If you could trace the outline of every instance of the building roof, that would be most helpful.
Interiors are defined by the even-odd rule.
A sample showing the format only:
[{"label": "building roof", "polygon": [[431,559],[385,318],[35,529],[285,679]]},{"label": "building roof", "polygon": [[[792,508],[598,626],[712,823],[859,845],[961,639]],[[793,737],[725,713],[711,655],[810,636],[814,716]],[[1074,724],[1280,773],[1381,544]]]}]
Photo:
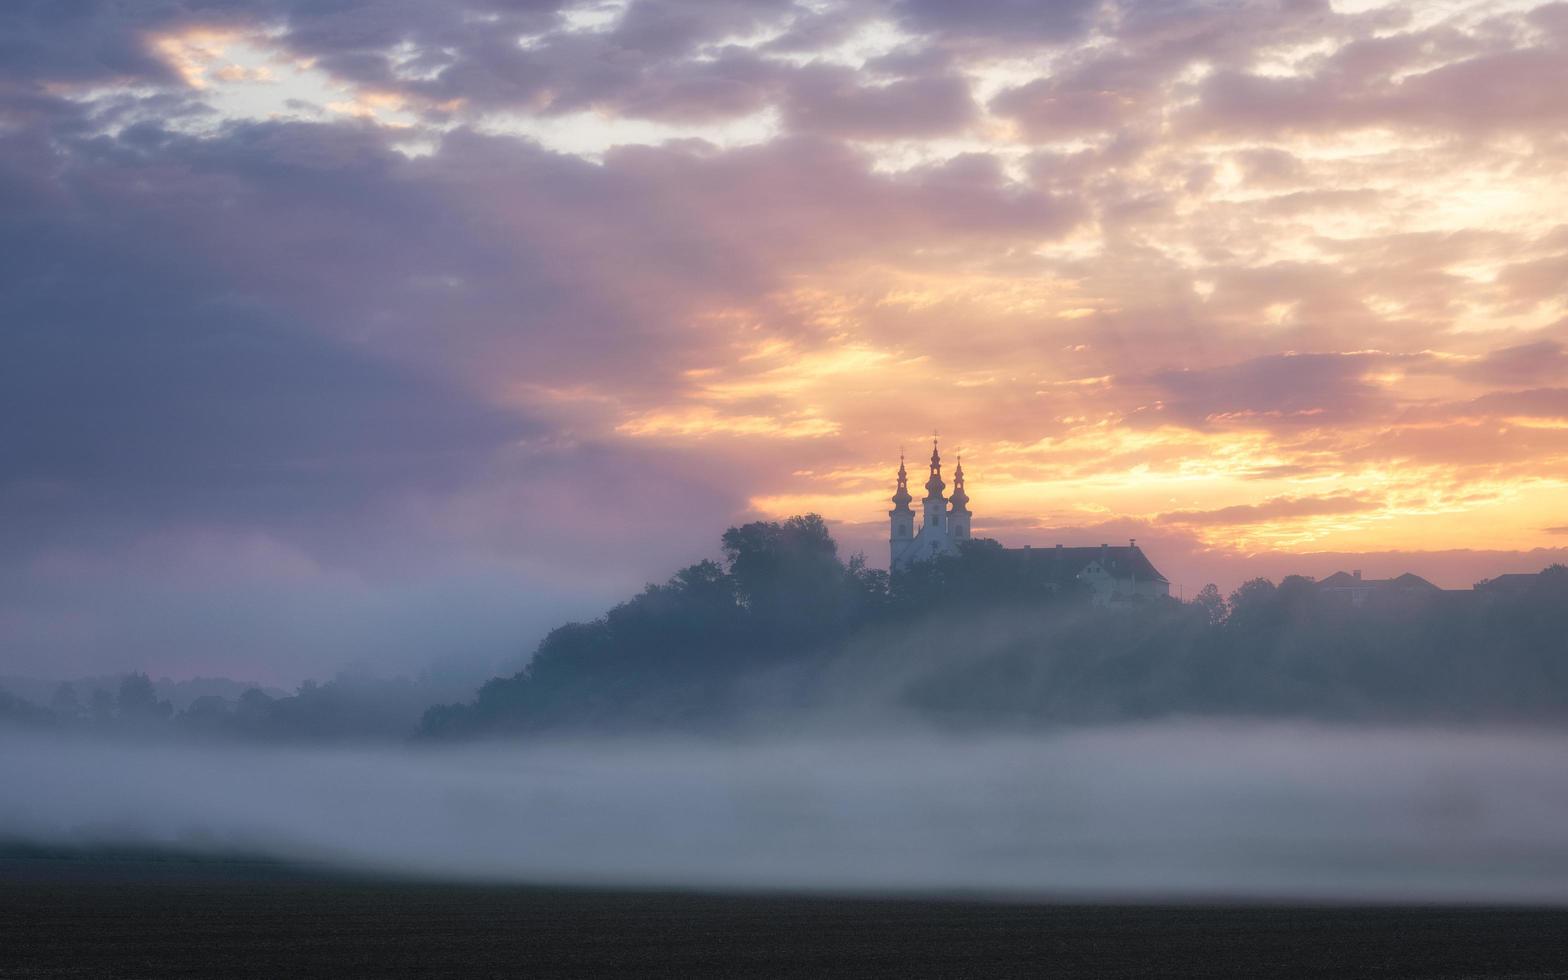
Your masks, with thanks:
[{"label": "building roof", "polygon": [[1540,573],[1506,573],[1477,584],[1476,588],[1485,591],[1516,591],[1529,589],[1542,579]]},{"label": "building roof", "polygon": [[1115,579],[1169,583],[1136,545],[1128,546],[1017,548],[1004,549],[1006,554],[1037,569],[1045,567],[1053,579],[1073,578],[1091,564],[1098,563]]},{"label": "building roof", "polygon": [[1436,592],[1443,590],[1425,579],[1412,573],[1406,573],[1391,579],[1365,579],[1356,574],[1339,571],[1317,583],[1321,589],[1395,589],[1405,591]]},{"label": "building roof", "polygon": [[1384,590],[1390,588],[1408,593],[1441,593],[1442,589],[1412,572],[1407,572],[1392,579],[1363,579],[1361,575],[1348,572],[1336,572],[1318,583],[1316,588],[1364,588],[1364,590]]}]

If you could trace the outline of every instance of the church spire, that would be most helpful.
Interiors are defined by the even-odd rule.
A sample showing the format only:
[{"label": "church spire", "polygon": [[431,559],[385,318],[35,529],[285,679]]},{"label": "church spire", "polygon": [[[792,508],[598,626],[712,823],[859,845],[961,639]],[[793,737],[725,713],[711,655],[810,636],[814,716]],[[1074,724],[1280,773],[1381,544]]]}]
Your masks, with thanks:
[{"label": "church spire", "polygon": [[946,485],[941,476],[941,460],[937,445],[937,441],[933,438],[933,448],[930,461],[930,475],[925,487],[928,494],[927,499],[936,498],[941,498]]},{"label": "church spire", "polygon": [[946,501],[944,496],[945,484],[941,475],[941,460],[935,438],[931,456],[929,477],[925,485],[926,495],[923,499],[923,527],[939,534],[945,531],[946,509]]},{"label": "church spire", "polygon": [[914,524],[915,516],[910,506],[912,498],[908,490],[905,462],[901,451],[899,468],[896,477],[896,491],[891,499],[894,506],[888,513],[890,520],[890,568],[898,568],[901,562],[906,561],[915,536]]},{"label": "church spire", "polygon": [[908,505],[913,499],[908,491],[907,482],[907,472],[903,453],[901,451],[899,468],[896,475],[896,494],[891,498],[896,507],[900,509],[908,509]]},{"label": "church spire", "polygon": [[950,499],[953,512],[962,511],[967,509],[968,496],[965,490],[964,476],[961,455],[957,459],[957,465],[954,472],[954,489]]},{"label": "church spire", "polygon": [[954,484],[953,494],[950,499],[950,507],[947,517],[947,527],[950,535],[956,541],[968,540],[971,535],[971,514],[967,507],[969,500],[965,487],[965,479],[960,455],[957,459],[957,464],[953,474]]}]

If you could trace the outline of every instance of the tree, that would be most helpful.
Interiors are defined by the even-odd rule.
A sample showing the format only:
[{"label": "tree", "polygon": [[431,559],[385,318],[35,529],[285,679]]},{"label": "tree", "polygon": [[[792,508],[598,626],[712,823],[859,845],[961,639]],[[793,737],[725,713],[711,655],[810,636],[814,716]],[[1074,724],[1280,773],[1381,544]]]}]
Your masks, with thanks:
[{"label": "tree", "polygon": [[1228,613],[1228,607],[1217,586],[1213,583],[1208,583],[1197,593],[1192,601],[1192,605],[1200,609],[1209,625],[1217,626],[1223,623]]},{"label": "tree", "polygon": [[60,720],[68,722],[80,719],[83,713],[83,706],[74,686],[68,682],[62,682],[56,687],[50,703],[51,709]]},{"label": "tree", "polygon": [[94,688],[91,698],[91,713],[94,723],[101,726],[110,724],[114,720],[115,706],[115,698],[108,691],[102,688]]},{"label": "tree", "polygon": [[844,566],[838,561],[836,545],[820,515],[810,514],[776,522],[755,522],[727,530],[722,537],[723,550],[736,595],[765,633],[774,638],[820,633],[840,624],[848,611]]},{"label": "tree", "polygon": [[14,723],[28,725],[46,725],[53,720],[53,715],[48,711],[0,688],[0,723]]},{"label": "tree", "polygon": [[853,614],[861,619],[872,619],[885,615],[890,606],[891,590],[891,580],[888,571],[867,567],[865,555],[861,553],[853,554],[845,567],[847,585],[852,598]]},{"label": "tree", "polygon": [[252,730],[258,730],[268,722],[271,717],[275,700],[259,688],[252,687],[244,691],[237,700],[234,711],[235,718],[243,726]]},{"label": "tree", "polygon": [[1559,596],[1568,595],[1568,566],[1560,563],[1555,563],[1542,570],[1539,574],[1537,585],[1538,589],[1542,594]]},{"label": "tree", "polygon": [[179,716],[178,721],[181,725],[191,729],[211,733],[221,732],[232,715],[229,703],[222,697],[217,695],[204,695],[194,699]]},{"label": "tree", "polygon": [[172,705],[165,701],[159,701],[152,683],[146,674],[137,672],[127,675],[121,680],[116,701],[117,714],[121,721],[144,724],[166,720],[172,716]]},{"label": "tree", "polygon": [[1271,642],[1273,635],[1284,621],[1284,608],[1280,601],[1279,590],[1271,580],[1259,577],[1243,583],[1231,594],[1227,602],[1228,612],[1225,623],[1227,635],[1233,644],[1245,649],[1258,650],[1258,644]]},{"label": "tree", "polygon": [[1229,597],[1228,606],[1233,613],[1244,610],[1254,610],[1272,601],[1277,590],[1273,582],[1267,578],[1257,577],[1242,583]]}]

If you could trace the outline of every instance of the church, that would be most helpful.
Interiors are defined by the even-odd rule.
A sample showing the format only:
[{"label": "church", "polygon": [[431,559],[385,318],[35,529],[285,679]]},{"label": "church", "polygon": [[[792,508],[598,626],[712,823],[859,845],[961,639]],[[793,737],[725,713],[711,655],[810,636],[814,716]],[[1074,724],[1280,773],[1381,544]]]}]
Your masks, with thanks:
[{"label": "church", "polygon": [[[956,555],[963,542],[971,539],[971,514],[960,455],[953,473],[953,493],[947,497],[938,445],[934,442],[917,531],[905,463],[901,455],[890,517],[890,570],[894,575],[918,561],[928,561],[946,555]],[[1169,583],[1132,540],[1125,547],[1102,544],[1097,547],[1009,548],[1003,550],[1022,573],[1054,582],[1078,581],[1090,588],[1094,603],[1101,605],[1169,596]]]}]

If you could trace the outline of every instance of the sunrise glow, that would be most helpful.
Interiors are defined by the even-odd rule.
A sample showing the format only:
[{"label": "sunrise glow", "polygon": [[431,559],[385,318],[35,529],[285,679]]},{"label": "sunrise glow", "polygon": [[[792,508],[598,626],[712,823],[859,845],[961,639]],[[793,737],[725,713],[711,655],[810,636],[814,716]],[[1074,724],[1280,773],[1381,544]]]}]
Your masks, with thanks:
[{"label": "sunrise glow", "polygon": [[[730,523],[814,511],[828,518],[843,551],[886,563],[887,510],[900,451],[963,453],[977,533],[1015,545],[1139,540],[1179,589],[1351,567],[1422,574],[1448,588],[1562,559],[1568,531],[1568,6],[1531,0],[983,3],[862,2],[439,4],[400,12],[353,4],[172,5],[16,30],[0,118],[13,261],[5,264],[17,435],[3,480],[14,585],[0,603],[0,637],[42,660],[128,628],[150,649],[211,648],[206,622],[183,618],[183,589],[207,575],[211,541],[232,541],[236,576],[274,589],[269,624],[315,623],[327,594],[368,622],[386,610],[533,589],[584,614],[712,549]],[[509,598],[472,600],[495,637],[520,628]],[[348,626],[334,644],[375,645]],[[289,648],[295,631],[254,642]]]}]

